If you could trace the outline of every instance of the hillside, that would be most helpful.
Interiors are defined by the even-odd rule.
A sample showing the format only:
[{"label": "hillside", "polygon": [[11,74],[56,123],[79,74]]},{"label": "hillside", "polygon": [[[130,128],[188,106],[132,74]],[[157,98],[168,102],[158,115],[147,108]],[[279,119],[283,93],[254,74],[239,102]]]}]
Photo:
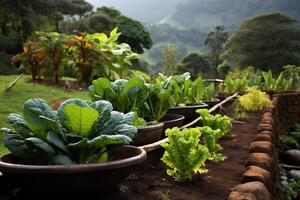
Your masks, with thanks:
[{"label": "hillside", "polygon": [[175,11],[170,15],[161,20],[160,23],[167,23],[181,28],[202,27],[202,28],[215,26],[218,25],[224,25],[229,28],[232,29],[238,26],[240,22],[247,18],[254,16],[258,14],[269,12],[281,12],[294,17],[300,20],[300,13],[298,12],[300,8],[299,0],[263,0],[265,1],[257,0],[190,0],[183,3],[178,4]]}]

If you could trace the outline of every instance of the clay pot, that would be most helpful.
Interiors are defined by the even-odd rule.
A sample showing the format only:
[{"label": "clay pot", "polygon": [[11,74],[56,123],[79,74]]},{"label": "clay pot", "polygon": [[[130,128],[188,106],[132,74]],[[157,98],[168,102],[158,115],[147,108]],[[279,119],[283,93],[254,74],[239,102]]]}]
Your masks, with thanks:
[{"label": "clay pot", "polygon": [[131,144],[131,145],[136,146],[141,146],[153,143],[159,141],[161,138],[161,136],[164,125],[163,123],[158,123],[156,124],[138,128],[138,131],[134,138],[132,143]]},{"label": "clay pot", "polygon": [[162,134],[162,138],[165,138],[166,137],[164,133],[166,129],[170,128],[170,129],[174,127],[181,127],[185,118],[183,115],[173,114],[166,114],[161,120],[162,123],[164,123]]},{"label": "clay pot", "polygon": [[0,157],[0,170],[9,182],[13,184],[16,188],[20,188],[23,193],[29,194],[33,198],[41,194],[48,195],[53,195],[57,194],[66,195],[66,194],[77,195],[96,193],[98,194],[107,193],[115,189],[121,181],[123,181],[134,169],[138,165],[144,162],[147,156],[145,151],[140,148],[129,146],[124,146],[111,152],[109,156],[109,161],[98,164],[86,164],[64,165],[31,165],[25,164],[10,154]]},{"label": "clay pot", "polygon": [[197,105],[192,105],[181,107],[176,107],[170,108],[167,113],[168,114],[176,114],[183,115],[185,118],[183,124],[186,124],[191,122],[199,117],[199,114],[197,113],[196,112],[197,109],[203,109],[208,108],[208,105],[204,103]]}]

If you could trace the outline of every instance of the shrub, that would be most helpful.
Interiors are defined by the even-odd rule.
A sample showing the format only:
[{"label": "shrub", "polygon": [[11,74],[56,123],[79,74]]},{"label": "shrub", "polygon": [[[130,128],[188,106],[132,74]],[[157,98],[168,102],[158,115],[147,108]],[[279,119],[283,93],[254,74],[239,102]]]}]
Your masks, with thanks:
[{"label": "shrub", "polygon": [[258,111],[263,109],[268,106],[272,104],[272,101],[271,101],[266,93],[259,90],[254,87],[250,87],[247,91],[247,94],[243,95],[244,96],[239,97],[239,102],[242,107],[243,108],[247,111]]}]

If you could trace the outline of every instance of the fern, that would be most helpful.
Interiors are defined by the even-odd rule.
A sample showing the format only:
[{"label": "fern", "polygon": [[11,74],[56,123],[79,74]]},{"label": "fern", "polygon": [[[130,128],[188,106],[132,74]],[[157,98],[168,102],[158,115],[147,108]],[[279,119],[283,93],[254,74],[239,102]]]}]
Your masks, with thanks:
[{"label": "fern", "polygon": [[201,174],[206,173],[209,171],[201,167],[205,166],[205,162],[209,157],[209,152],[207,147],[200,144],[200,139],[201,133],[199,128],[183,129],[181,132],[176,126],[175,128],[166,130],[166,133],[169,139],[167,143],[162,144],[162,147],[166,150],[161,160],[168,166],[167,173],[170,176],[174,177],[175,181],[183,182],[187,180],[191,180],[194,174]]}]

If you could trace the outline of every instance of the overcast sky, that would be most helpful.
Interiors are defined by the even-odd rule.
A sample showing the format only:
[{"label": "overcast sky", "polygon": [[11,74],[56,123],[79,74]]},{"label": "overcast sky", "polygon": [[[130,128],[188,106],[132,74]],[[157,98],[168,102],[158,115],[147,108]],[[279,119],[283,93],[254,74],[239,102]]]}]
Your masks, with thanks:
[{"label": "overcast sky", "polygon": [[171,14],[178,2],[184,1],[188,1],[186,0],[85,0],[90,3],[95,7],[107,6],[114,7],[121,11],[123,14],[133,18],[136,19],[140,20],[144,22],[155,22]]}]

